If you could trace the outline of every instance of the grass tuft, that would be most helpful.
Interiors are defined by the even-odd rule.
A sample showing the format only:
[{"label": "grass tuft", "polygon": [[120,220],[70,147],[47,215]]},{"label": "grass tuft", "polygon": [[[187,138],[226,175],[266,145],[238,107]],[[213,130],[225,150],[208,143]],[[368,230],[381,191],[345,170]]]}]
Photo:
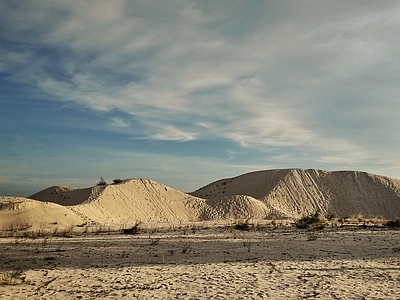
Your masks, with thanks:
[{"label": "grass tuft", "polygon": [[140,222],[137,222],[135,225],[129,228],[122,229],[122,233],[125,234],[137,234],[139,232],[139,228]]},{"label": "grass tuft", "polygon": [[7,272],[0,277],[0,284],[3,285],[16,285],[24,282],[25,280],[25,276],[22,270],[12,270],[8,272]]},{"label": "grass tuft", "polygon": [[242,218],[239,218],[236,222],[234,226],[234,229],[239,230],[246,231],[250,230],[250,226],[249,221],[251,218],[246,219]]}]

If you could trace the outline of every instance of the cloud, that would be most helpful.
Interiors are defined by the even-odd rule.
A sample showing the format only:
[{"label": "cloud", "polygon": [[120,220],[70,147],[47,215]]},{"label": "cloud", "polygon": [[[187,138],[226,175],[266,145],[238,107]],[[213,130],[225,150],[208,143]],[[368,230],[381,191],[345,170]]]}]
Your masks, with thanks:
[{"label": "cloud", "polygon": [[[396,2],[353,1],[349,2],[290,1],[286,3],[240,2],[205,3],[196,1],[174,2],[170,5],[151,1],[144,3],[125,1],[64,1],[60,4],[51,1],[23,2],[16,6],[11,0],[1,3],[1,27],[9,29],[1,32],[0,69],[10,81],[32,85],[61,102],[72,103],[110,114],[110,124],[126,133],[132,123],[141,125],[143,135],[150,140],[171,141],[185,141],[222,139],[232,141],[247,149],[254,149],[266,155],[284,149],[290,157],[294,152],[313,154],[316,163],[323,163],[328,166],[341,165],[367,166],[368,162],[381,160],[385,155],[395,160],[396,154],[390,149],[383,149],[377,145],[379,136],[390,142],[393,149],[398,148],[400,141],[393,139],[400,124],[396,115],[400,108],[398,100],[400,59],[398,54],[400,13],[400,5]],[[116,111],[126,114],[124,119],[112,115]]]},{"label": "cloud", "polygon": [[170,126],[166,126],[161,132],[157,133],[152,137],[157,140],[178,141],[188,141],[193,140],[196,138],[196,134],[191,132],[186,132],[177,128]]}]

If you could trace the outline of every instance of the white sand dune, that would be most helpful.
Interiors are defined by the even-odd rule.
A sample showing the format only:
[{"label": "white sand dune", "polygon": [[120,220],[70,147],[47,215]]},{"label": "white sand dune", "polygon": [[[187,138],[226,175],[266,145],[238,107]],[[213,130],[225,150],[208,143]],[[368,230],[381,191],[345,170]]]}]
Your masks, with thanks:
[{"label": "white sand dune", "polygon": [[24,198],[2,197],[0,227],[4,228],[14,223],[31,225],[50,223],[77,224],[82,223],[112,225],[130,225],[139,222],[151,223],[180,222],[230,219],[239,217],[261,219],[273,217],[296,218],[318,212],[344,217],[362,213],[366,217],[383,217],[391,220],[400,216],[400,180],[385,177],[362,172],[347,171],[333,172],[318,170],[286,169],[253,172],[235,177],[216,181],[194,192],[187,194],[151,180],[138,178],[125,180],[117,184],[78,189],[61,186],[54,186],[34,194],[28,199]]},{"label": "white sand dune", "polygon": [[278,216],[296,218],[317,212],[326,213],[331,213],[337,216],[349,216],[355,214],[362,214],[367,217],[380,216],[390,219],[400,216],[400,180],[363,172],[347,171],[332,172],[320,170],[288,169],[284,170],[271,170],[254,172],[231,178],[216,181],[190,194],[198,197],[212,199],[221,197],[225,195],[234,195],[238,194],[251,196],[265,203],[268,208],[275,210]]},{"label": "white sand dune", "polygon": [[69,209],[67,208],[53,203],[37,201],[30,199],[19,197],[0,197],[0,229],[7,229],[30,228],[36,229],[41,227],[50,225],[50,224],[62,227],[66,227],[68,226],[82,224],[83,219]]},{"label": "white sand dune", "polygon": [[131,179],[126,180],[119,184],[106,186],[95,198],[87,200],[81,204],[73,206],[73,210],[88,217],[92,221],[103,224],[130,224],[138,222],[174,222],[196,220],[199,214],[197,211],[202,209],[205,205],[205,201],[148,179]]}]

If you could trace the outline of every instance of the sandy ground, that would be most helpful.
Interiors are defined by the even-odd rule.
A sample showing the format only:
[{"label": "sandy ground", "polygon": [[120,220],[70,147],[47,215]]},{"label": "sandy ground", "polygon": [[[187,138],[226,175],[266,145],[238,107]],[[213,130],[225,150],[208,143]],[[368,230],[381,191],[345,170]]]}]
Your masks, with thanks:
[{"label": "sandy ground", "polygon": [[320,231],[311,231],[281,227],[275,229],[271,227],[261,231],[239,231],[229,228],[214,228],[198,230],[179,229],[169,232],[147,232],[134,235],[112,234],[82,235],[69,238],[54,237],[33,239],[17,238],[0,238],[0,299],[220,299],[400,299],[400,231],[374,228],[326,228]]}]

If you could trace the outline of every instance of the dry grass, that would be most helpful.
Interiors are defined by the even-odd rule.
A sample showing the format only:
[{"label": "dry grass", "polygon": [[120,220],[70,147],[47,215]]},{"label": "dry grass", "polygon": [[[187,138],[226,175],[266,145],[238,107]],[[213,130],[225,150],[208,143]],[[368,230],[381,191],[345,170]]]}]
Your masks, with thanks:
[{"label": "dry grass", "polygon": [[322,228],[323,227],[326,220],[326,218],[322,215],[318,213],[314,213],[313,215],[305,216],[295,221],[294,226],[300,229],[305,229],[310,227],[311,225],[316,228],[318,227]]},{"label": "dry grass", "polygon": [[125,234],[135,234],[139,233],[140,229],[139,230],[139,225],[142,223],[138,222],[135,225],[129,228],[122,229],[122,233]]},{"label": "dry grass", "polygon": [[0,278],[0,284],[3,285],[16,285],[24,282],[25,280],[25,275],[23,271],[21,270],[12,270],[3,274]]},{"label": "dry grass", "polygon": [[234,225],[234,229],[239,230],[246,231],[250,230],[250,225],[249,220],[250,222],[251,217],[246,219],[243,217],[239,217],[241,218],[237,219]]},{"label": "dry grass", "polygon": [[186,241],[182,243],[182,248],[181,250],[183,254],[188,253],[190,252],[192,244],[190,241]]},{"label": "dry grass", "polygon": [[121,232],[124,234],[152,234],[158,232],[167,232],[182,231],[184,235],[194,234],[199,231],[206,230],[210,227],[216,227],[229,229],[234,239],[239,231],[264,231],[280,227],[293,226],[300,229],[308,229],[315,230],[322,229],[327,226],[336,227],[349,226],[372,227],[381,227],[400,228],[400,219],[387,220],[382,217],[365,218],[362,214],[353,215],[347,218],[341,217],[330,217],[320,213],[316,213],[296,220],[282,219],[272,216],[270,220],[254,220],[250,218],[241,217],[235,220],[227,220],[217,223],[205,222],[194,222],[189,224],[179,225],[172,224],[159,226],[138,222],[132,226],[126,228],[126,224],[122,225],[107,226],[98,224],[61,227],[60,225],[51,224],[33,230],[31,226],[14,226],[0,230],[0,237],[15,237],[15,244],[22,243],[24,239],[34,239],[56,237],[62,237],[69,238],[76,235],[89,234],[99,234],[104,233],[109,234],[115,232]]}]

